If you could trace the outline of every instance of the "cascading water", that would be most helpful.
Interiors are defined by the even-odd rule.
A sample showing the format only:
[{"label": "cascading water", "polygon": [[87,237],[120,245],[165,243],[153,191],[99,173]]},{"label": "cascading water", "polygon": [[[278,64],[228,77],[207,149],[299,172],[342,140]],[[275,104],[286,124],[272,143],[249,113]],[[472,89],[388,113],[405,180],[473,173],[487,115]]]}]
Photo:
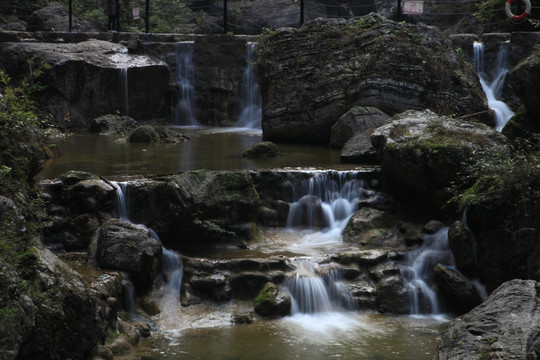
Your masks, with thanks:
[{"label": "cascading water", "polygon": [[247,43],[247,65],[244,71],[243,76],[241,93],[242,91],[242,101],[243,109],[239,119],[236,125],[237,127],[261,129],[262,110],[261,106],[262,102],[256,75],[252,64],[254,62],[256,54],[256,43]]},{"label": "cascading water", "polygon": [[129,103],[128,82],[128,68],[126,67],[120,69],[120,85],[124,99],[125,113],[126,116],[129,116]]},{"label": "cascading water", "polygon": [[[161,272],[166,284],[166,295],[179,301],[183,272],[183,266],[181,258],[179,254],[162,246],[161,264],[162,264]],[[131,223],[129,219],[129,213],[128,204],[126,196],[127,184],[124,182],[110,182],[115,187],[117,200],[118,216],[120,219]],[[161,242],[160,238],[154,230],[145,226],[145,228],[149,231],[153,238]]]},{"label": "cascading water", "polygon": [[321,228],[325,231],[334,231],[340,235],[349,218],[357,209],[357,204],[361,197],[364,186],[363,180],[359,176],[359,172],[352,172],[318,172],[308,179],[301,180],[292,186],[292,200],[287,221],[287,227],[291,228],[302,226]]},{"label": "cascading water", "polygon": [[176,63],[176,79],[179,90],[175,112],[175,122],[179,125],[191,126],[198,125],[198,123],[194,115],[193,106],[195,98],[194,79],[193,51],[194,47],[194,41],[188,41],[186,42],[180,42],[177,44]]},{"label": "cascading water", "polygon": [[432,270],[437,263],[453,266],[455,265],[454,258],[448,242],[448,228],[444,227],[436,233],[425,237],[421,247],[408,253],[400,268],[403,277],[409,289],[410,314],[437,314],[441,313],[441,309],[438,297],[434,289],[435,287]]},{"label": "cascading water", "polygon": [[507,60],[508,54],[508,42],[502,43],[497,55],[496,65],[494,71],[494,76],[492,81],[489,81],[488,76],[484,68],[484,47],[482,43],[478,42],[474,42],[474,60],[481,85],[487,97],[489,108],[495,113],[496,129],[500,132],[508,121],[514,114],[510,107],[500,100],[504,82],[508,68]]},{"label": "cascading water", "polygon": [[295,274],[287,279],[284,285],[291,296],[291,315],[325,313],[344,310],[353,310],[356,306],[355,302],[351,294],[340,280],[340,275],[338,270],[334,269],[323,276],[319,276],[315,270],[315,266],[306,259],[297,261]]}]

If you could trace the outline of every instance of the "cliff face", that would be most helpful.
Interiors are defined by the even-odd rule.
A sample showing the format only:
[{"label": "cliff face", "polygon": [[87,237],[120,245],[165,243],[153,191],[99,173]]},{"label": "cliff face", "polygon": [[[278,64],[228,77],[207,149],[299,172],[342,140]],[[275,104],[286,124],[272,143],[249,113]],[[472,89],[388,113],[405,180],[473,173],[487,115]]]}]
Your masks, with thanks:
[{"label": "cliff face", "polygon": [[[450,42],[444,38],[436,28],[426,26],[397,23],[375,14],[352,20],[316,20],[308,23],[299,29],[284,28],[264,35],[260,41],[259,68],[263,106],[263,130],[265,139],[277,141],[299,141],[319,143],[327,143],[330,136],[330,128],[336,120],[353,106],[373,106],[390,115],[413,109],[418,110],[429,109],[437,113],[462,115],[486,110],[485,99],[474,70],[469,62],[452,50]],[[489,123],[490,119],[486,116],[482,121]]]}]

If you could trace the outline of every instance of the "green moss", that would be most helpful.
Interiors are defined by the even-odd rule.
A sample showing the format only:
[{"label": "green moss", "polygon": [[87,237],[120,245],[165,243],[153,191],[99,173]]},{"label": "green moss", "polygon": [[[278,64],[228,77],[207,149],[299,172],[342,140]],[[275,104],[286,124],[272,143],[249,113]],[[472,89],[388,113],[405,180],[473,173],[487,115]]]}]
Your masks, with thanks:
[{"label": "green moss", "polygon": [[267,283],[259,293],[255,299],[254,302],[254,307],[257,308],[263,306],[267,304],[273,304],[275,303],[276,291],[276,286],[272,283]]}]

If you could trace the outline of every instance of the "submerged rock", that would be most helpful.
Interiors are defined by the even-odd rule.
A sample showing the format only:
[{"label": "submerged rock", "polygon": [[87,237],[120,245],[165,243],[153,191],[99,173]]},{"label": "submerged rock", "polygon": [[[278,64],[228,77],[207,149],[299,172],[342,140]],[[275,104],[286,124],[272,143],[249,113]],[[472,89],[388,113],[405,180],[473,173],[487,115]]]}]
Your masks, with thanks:
[{"label": "submerged rock", "polygon": [[134,119],[127,116],[121,116],[108,114],[95,118],[90,122],[89,127],[89,132],[98,132],[104,134],[118,134],[122,135],[126,134],[130,131],[137,127],[138,123]]},{"label": "submerged rock", "polygon": [[242,155],[243,157],[252,158],[270,157],[274,157],[278,155],[279,151],[278,147],[273,143],[269,141],[264,141],[254,145],[246,150]]},{"label": "submerged rock", "polygon": [[433,360],[451,360],[502,359],[537,359],[540,355],[540,331],[538,325],[540,321],[540,307],[539,284],[531,280],[513,280],[505,283],[492,293],[486,301],[466,314],[452,321],[442,334],[441,342]]},{"label": "submerged rock", "polygon": [[151,143],[159,141],[159,136],[152,125],[145,125],[135,128],[128,138],[128,142],[139,143]]},{"label": "submerged rock", "polygon": [[[456,54],[450,43],[435,27],[394,22],[375,13],[360,18],[350,19],[319,19],[308,22],[298,29],[285,28],[263,35],[259,42],[258,65],[263,103],[263,132],[266,140],[275,141],[307,142],[328,144],[332,126],[338,118],[353,106],[373,106],[391,116],[409,109],[430,109],[439,113],[463,115],[487,110],[485,97],[471,63]],[[492,124],[492,119],[486,114],[483,120]]]}]

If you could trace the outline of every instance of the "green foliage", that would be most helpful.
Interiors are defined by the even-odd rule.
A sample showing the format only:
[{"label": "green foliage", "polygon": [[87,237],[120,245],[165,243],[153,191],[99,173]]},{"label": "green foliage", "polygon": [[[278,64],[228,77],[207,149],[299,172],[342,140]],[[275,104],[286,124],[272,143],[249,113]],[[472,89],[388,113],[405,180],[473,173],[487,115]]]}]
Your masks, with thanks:
[{"label": "green foliage", "polygon": [[6,208],[0,222],[0,257],[8,263],[16,265],[18,273],[25,276],[30,276],[37,257],[35,251],[31,248],[45,218],[42,201],[33,186],[33,177],[41,168],[45,155],[45,147],[48,143],[47,134],[43,127],[47,125],[47,117],[43,116],[32,100],[32,93],[44,89],[36,80],[47,70],[47,66],[35,68],[30,60],[27,74],[18,86],[12,86],[10,76],[4,72],[0,71],[0,194],[14,200],[13,208]]},{"label": "green foliage", "polygon": [[464,209],[470,206],[480,206],[484,207],[493,205],[502,206],[511,217],[507,220],[514,227],[537,227],[540,214],[540,141],[529,141],[516,144],[513,152],[495,154],[484,151],[476,151],[461,177],[461,181],[457,187],[467,187],[451,200],[458,204],[460,209]]},{"label": "green foliage", "polygon": [[[150,5],[149,18],[150,32],[157,33],[167,33],[182,32],[186,24],[191,23],[205,23],[205,14],[193,12],[187,5],[185,1],[179,0],[151,0]],[[120,19],[120,31],[145,32],[146,0],[121,0],[120,5],[121,12]],[[79,0],[72,3],[74,13],[78,16],[95,24],[103,30],[107,28],[108,19],[104,12],[104,8],[105,0]],[[132,8],[139,7],[141,19],[134,20],[132,14]],[[69,0],[61,0],[60,2],[67,6]]]},{"label": "green foliage", "polygon": [[11,77],[0,70],[0,115],[0,161],[2,167],[0,173],[0,186],[3,191],[10,190],[13,179],[25,178],[30,179],[35,173],[35,167],[44,156],[45,137],[43,129],[47,124],[47,118],[41,115],[31,98],[32,94],[44,88],[36,81],[48,68],[48,66],[33,68],[33,63],[28,61],[28,73],[19,86],[11,86]]}]

